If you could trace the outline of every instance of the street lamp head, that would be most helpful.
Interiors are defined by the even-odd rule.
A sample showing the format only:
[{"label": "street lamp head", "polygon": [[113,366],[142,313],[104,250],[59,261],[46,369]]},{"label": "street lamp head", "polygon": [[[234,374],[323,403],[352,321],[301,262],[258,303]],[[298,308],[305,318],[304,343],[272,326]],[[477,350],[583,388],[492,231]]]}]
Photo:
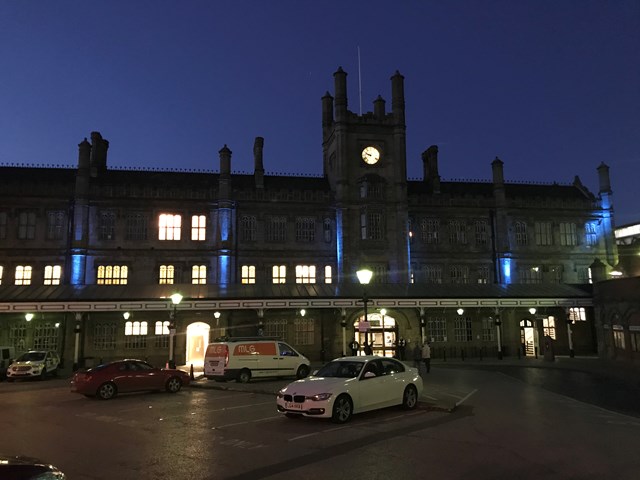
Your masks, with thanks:
[{"label": "street lamp head", "polygon": [[300,314],[303,318],[306,314],[306,310],[305,309],[301,309],[300,312]]},{"label": "street lamp head", "polygon": [[221,313],[219,311],[215,311],[217,312],[214,312],[214,318],[217,320],[221,317]]},{"label": "street lamp head", "polygon": [[25,318],[27,322],[29,322],[33,319],[34,315],[35,314],[30,313],[26,313],[28,314],[25,314]]},{"label": "street lamp head", "polygon": [[457,314],[461,316],[462,315],[464,314],[464,309],[462,308],[458,308],[457,310]]},{"label": "street lamp head", "polygon": [[130,318],[130,312],[124,312],[123,315],[124,319],[127,320]]},{"label": "street lamp head", "polygon": [[386,315],[387,311],[385,308],[382,308],[380,311],[381,315],[384,316]]},{"label": "street lamp head", "polygon": [[372,277],[373,273],[371,270],[367,269],[361,269],[356,272],[357,277],[361,285],[368,285]]},{"label": "street lamp head", "polygon": [[178,305],[182,301],[183,297],[182,295],[178,293],[175,293],[170,296],[170,298],[171,300],[174,305]]},{"label": "street lamp head", "polygon": [[531,315],[535,315],[537,311],[536,308],[532,307],[533,308],[529,308],[529,312]]}]

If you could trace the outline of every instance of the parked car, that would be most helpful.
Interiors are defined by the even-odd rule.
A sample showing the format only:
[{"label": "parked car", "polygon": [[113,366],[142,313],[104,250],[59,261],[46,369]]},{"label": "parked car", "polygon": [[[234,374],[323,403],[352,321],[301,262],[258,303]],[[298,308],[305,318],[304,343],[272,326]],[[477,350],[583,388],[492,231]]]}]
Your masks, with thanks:
[{"label": "parked car", "polygon": [[190,377],[188,373],[178,369],[157,368],[144,361],[133,359],[126,359],[103,364],[87,370],[76,372],[71,380],[71,391],[82,394],[88,397],[97,397],[104,400],[110,399],[121,393],[145,391],[166,391],[172,393],[176,393],[190,383]]},{"label": "parked car", "polygon": [[66,478],[64,473],[54,466],[40,460],[28,457],[16,456],[0,455],[0,478],[4,480],[65,480]]},{"label": "parked car", "polygon": [[336,423],[344,423],[350,420],[353,414],[402,404],[405,409],[415,409],[423,389],[423,382],[416,368],[410,367],[392,358],[373,356],[355,356],[335,359],[307,378],[295,381],[279,391],[277,395],[277,410],[290,418],[309,417],[330,418]]},{"label": "parked car", "polygon": [[60,358],[56,351],[38,350],[33,350],[22,354],[11,363],[6,371],[7,379],[9,381],[22,378],[33,378],[44,379],[47,374],[57,374],[60,362]]}]

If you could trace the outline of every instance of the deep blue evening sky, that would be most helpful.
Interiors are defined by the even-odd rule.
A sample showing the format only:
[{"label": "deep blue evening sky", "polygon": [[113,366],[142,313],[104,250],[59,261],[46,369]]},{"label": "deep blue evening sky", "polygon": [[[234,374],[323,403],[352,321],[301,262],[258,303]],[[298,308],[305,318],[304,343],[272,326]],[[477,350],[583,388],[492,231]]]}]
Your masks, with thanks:
[{"label": "deep blue evening sky", "polygon": [[327,90],[333,95],[333,74],[340,65],[348,72],[349,109],[358,113],[358,45],[361,53],[363,111],[373,110],[372,100],[380,93],[391,109],[390,77],[398,69],[405,77],[409,177],[422,178],[421,152],[434,143],[440,147],[440,173],[443,179],[491,179],[490,164],[497,154],[504,162],[506,180],[570,183],[576,174],[592,192],[598,193],[597,166],[603,161],[610,166],[617,225],[640,221],[637,186],[640,175],[640,1],[634,0],[356,1],[352,0],[298,1],[84,0],[28,1],[0,0],[0,163],[76,165],[78,144],[95,129],[110,141],[108,165],[115,167],[136,166],[219,170],[218,150],[226,143],[233,152],[232,170],[253,171],[252,142],[257,135],[265,137],[264,161],[266,172],[322,174],[321,98]]}]

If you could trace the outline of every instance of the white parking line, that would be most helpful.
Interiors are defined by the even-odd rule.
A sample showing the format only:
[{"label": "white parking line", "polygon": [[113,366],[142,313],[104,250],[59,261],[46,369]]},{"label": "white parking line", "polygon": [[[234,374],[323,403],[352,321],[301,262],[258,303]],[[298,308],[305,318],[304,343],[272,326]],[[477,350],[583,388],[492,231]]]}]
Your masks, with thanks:
[{"label": "white parking line", "polygon": [[270,401],[244,405],[239,405],[230,407],[226,407],[218,409],[207,410],[207,411],[212,412],[224,411],[237,409],[250,407],[267,404],[274,404],[273,400]]},{"label": "white parking line", "polygon": [[244,425],[248,424],[274,420],[281,417],[280,415],[276,415],[276,416],[269,417],[248,421],[234,423],[211,427],[212,430],[214,430],[231,427],[234,426]]},{"label": "white parking line", "polygon": [[477,389],[475,389],[467,395],[456,403],[455,405],[458,406],[460,405],[474,394],[479,390]]}]

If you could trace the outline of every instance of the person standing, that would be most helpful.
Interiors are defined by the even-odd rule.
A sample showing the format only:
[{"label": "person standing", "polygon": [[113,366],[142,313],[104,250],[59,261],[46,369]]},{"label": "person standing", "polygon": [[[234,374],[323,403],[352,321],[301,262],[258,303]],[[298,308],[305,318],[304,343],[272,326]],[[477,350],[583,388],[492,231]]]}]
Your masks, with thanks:
[{"label": "person standing", "polygon": [[399,360],[404,361],[405,359],[405,354],[406,342],[403,337],[400,337],[400,338],[397,343],[397,355]]},{"label": "person standing", "polygon": [[419,339],[417,339],[413,351],[414,366],[418,369],[418,373],[419,372],[421,367],[422,361],[422,352]]},{"label": "person standing", "polygon": [[351,351],[352,356],[356,356],[358,355],[358,351],[360,347],[359,343],[353,338],[351,342],[349,343],[349,347]]},{"label": "person standing", "polygon": [[372,355],[373,353],[371,345],[369,343],[365,342],[364,345],[364,354],[367,355]]},{"label": "person standing", "polygon": [[431,348],[428,341],[429,340],[425,340],[423,346],[421,350],[421,354],[422,360],[425,366],[426,372],[427,373],[431,372],[430,371]]}]

